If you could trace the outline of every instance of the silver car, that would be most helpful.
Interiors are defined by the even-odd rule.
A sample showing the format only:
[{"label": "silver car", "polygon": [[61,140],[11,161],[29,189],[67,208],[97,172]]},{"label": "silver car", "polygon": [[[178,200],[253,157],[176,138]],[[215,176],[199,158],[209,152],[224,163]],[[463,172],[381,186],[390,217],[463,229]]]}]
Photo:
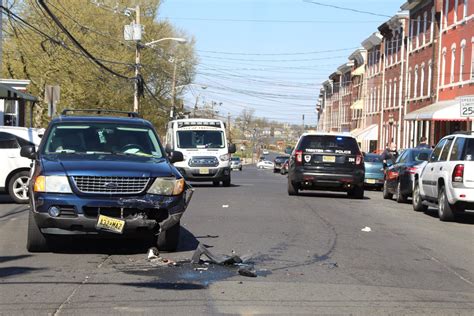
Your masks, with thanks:
[{"label": "silver car", "polygon": [[231,160],[231,170],[238,170],[242,171],[242,163],[240,157],[232,157]]}]

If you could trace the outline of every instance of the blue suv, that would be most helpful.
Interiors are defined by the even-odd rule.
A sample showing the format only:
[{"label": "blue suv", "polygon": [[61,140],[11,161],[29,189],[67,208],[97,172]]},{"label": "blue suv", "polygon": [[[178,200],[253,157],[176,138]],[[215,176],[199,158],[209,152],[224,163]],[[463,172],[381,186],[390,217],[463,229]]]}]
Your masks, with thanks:
[{"label": "blue suv", "polygon": [[[160,249],[174,251],[178,246],[180,227],[180,220],[192,196],[192,189],[172,164],[183,159],[182,152],[165,152],[151,123],[138,117],[135,113],[126,113],[128,117],[94,116],[80,116],[68,115],[72,110],[64,110],[61,116],[52,120],[43,137],[37,152],[34,146],[26,146],[21,148],[21,155],[34,160],[33,168],[29,186],[30,208],[28,225],[27,248],[30,252],[50,251],[59,237],[66,235],[95,235],[103,237],[151,237]],[[98,113],[115,111],[94,110]]]}]

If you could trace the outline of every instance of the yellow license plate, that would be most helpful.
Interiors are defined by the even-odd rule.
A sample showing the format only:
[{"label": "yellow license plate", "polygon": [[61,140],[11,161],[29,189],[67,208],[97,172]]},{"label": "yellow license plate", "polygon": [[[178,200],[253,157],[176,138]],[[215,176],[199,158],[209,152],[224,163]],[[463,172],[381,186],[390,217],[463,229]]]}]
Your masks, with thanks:
[{"label": "yellow license plate", "polygon": [[334,163],[336,161],[336,157],[334,156],[323,156],[323,162],[327,162]]},{"label": "yellow license plate", "polygon": [[200,168],[199,171],[200,174],[209,174],[209,168]]},{"label": "yellow license plate", "polygon": [[374,179],[368,179],[367,178],[366,183],[371,184],[375,184],[376,182],[376,180]]},{"label": "yellow license plate", "polygon": [[100,229],[104,229],[115,233],[122,233],[125,225],[125,221],[123,220],[118,219],[110,217],[103,215],[99,215],[98,221],[96,227]]}]

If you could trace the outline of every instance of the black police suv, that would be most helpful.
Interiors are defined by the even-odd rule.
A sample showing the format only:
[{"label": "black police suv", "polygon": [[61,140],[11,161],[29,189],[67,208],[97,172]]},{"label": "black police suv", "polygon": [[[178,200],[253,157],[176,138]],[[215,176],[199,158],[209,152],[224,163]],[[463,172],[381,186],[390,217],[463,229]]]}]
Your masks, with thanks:
[{"label": "black police suv", "polygon": [[313,133],[309,134],[303,134],[300,138],[289,160],[288,181],[288,195],[297,195],[300,190],[322,190],[347,192],[349,197],[359,199],[364,198],[364,180],[365,170],[363,156],[355,139],[351,136],[344,134]]}]

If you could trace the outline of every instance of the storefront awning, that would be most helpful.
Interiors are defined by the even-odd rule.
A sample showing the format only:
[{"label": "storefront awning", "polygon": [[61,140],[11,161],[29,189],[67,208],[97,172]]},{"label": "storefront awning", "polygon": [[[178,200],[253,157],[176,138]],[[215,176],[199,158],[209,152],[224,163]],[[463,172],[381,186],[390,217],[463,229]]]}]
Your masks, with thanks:
[{"label": "storefront awning", "polygon": [[363,108],[363,100],[361,99],[356,101],[351,105],[350,109],[351,108],[353,110],[362,110]]},{"label": "storefront awning", "polygon": [[370,140],[378,140],[378,126],[377,124],[373,124],[364,129],[361,129],[355,133],[354,132],[352,133],[355,138],[359,141]]},{"label": "storefront awning", "polygon": [[465,121],[468,119],[465,117],[461,117],[460,108],[460,102],[458,98],[457,100],[441,101],[409,113],[405,116],[404,120],[421,120],[444,121]]},{"label": "storefront awning", "polygon": [[0,99],[17,100],[18,100],[22,99],[27,101],[36,102],[38,99],[34,96],[29,94],[15,89],[3,84],[0,84]]}]

